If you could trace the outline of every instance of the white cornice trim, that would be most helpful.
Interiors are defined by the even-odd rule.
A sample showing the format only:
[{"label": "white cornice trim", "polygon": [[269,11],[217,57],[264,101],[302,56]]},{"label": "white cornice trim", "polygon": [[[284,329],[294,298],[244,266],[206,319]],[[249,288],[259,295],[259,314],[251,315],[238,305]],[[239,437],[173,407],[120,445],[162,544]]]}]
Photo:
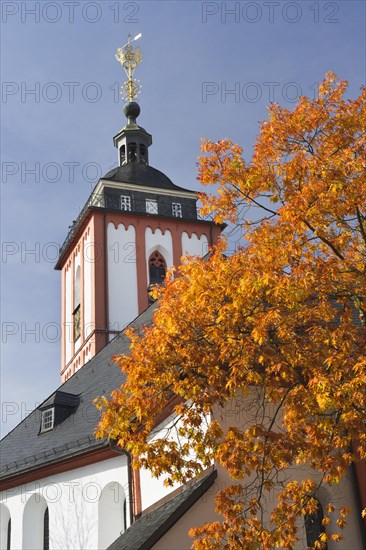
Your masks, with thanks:
[{"label": "white cornice trim", "polygon": [[164,189],[152,187],[147,187],[135,184],[119,182],[115,182],[108,180],[100,180],[95,189],[94,193],[101,194],[104,187],[108,187],[112,188],[129,190],[134,191],[140,191],[146,193],[151,193],[163,195],[168,196],[172,196],[186,198],[192,198],[197,199],[197,193],[193,191],[184,191]]}]

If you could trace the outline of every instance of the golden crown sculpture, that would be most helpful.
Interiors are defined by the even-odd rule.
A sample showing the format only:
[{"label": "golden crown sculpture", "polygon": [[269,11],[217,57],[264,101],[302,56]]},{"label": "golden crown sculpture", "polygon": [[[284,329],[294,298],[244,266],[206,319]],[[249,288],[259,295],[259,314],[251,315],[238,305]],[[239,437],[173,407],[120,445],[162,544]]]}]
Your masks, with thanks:
[{"label": "golden crown sculpture", "polygon": [[133,48],[131,43],[141,37],[143,35],[140,33],[132,39],[129,33],[128,38],[128,42],[122,47],[117,49],[117,53],[115,56],[117,60],[122,66],[127,76],[127,80],[121,87],[121,92],[125,101],[134,101],[140,92],[141,86],[138,80],[133,78],[134,71],[141,62],[143,57],[140,48]]}]

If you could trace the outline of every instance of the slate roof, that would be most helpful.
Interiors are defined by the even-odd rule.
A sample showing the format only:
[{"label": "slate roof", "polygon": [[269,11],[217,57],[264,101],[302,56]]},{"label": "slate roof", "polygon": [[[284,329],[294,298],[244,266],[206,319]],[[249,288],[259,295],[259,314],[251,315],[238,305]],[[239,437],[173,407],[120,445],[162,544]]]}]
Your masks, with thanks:
[{"label": "slate roof", "polygon": [[217,476],[217,471],[215,470],[209,474],[202,478],[172,499],[150,512],[142,516],[136,521],[117,539],[109,546],[107,550],[149,550],[184,514],[214,483]]},{"label": "slate roof", "polygon": [[[4,479],[74,455],[81,454],[90,450],[102,447],[107,444],[105,440],[95,441],[94,433],[99,417],[99,413],[93,404],[93,400],[98,396],[105,395],[109,396],[112,390],[116,389],[123,381],[123,375],[112,359],[115,354],[129,354],[129,342],[124,333],[120,333],[84,366],[58,388],[63,392],[80,396],[80,402],[74,414],[52,429],[40,434],[41,418],[41,412],[39,408],[47,402],[51,402],[55,392],[48,398],[9,433],[1,440],[1,464],[0,479]],[[151,324],[154,311],[157,303],[153,304],[131,323],[133,327],[138,327]]]},{"label": "slate roof", "polygon": [[60,406],[73,408],[78,406],[80,401],[79,396],[75,394],[68,393],[59,389],[58,389],[45,401],[43,403],[40,408],[44,409],[48,407],[60,405]]},{"label": "slate roof", "polygon": [[194,191],[180,187],[174,184],[165,174],[149,165],[137,163],[135,164],[128,163],[113,169],[100,179],[119,182],[135,184],[137,189],[139,185],[147,187],[158,188],[174,191],[180,191],[194,193]]}]

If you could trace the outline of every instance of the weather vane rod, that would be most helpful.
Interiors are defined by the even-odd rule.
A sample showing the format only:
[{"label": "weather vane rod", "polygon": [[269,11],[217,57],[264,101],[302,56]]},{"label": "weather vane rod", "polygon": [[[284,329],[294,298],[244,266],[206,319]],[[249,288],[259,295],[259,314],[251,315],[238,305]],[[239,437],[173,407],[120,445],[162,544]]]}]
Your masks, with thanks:
[{"label": "weather vane rod", "polygon": [[134,72],[135,70],[141,62],[143,57],[140,48],[133,48],[131,45],[132,42],[138,39],[142,36],[142,32],[131,39],[130,33],[128,36],[128,42],[122,47],[117,49],[117,53],[115,56],[117,60],[122,66],[127,76],[127,81],[121,86],[121,93],[123,96],[125,101],[132,101],[136,100],[137,96],[140,92],[141,85],[139,84],[139,80],[133,79]]}]

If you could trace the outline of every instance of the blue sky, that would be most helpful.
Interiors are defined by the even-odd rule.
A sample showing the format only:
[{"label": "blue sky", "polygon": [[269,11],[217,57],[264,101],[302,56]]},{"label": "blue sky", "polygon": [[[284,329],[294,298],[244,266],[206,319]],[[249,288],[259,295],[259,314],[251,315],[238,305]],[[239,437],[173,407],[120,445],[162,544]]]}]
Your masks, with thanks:
[{"label": "blue sky", "polygon": [[1,50],[2,91],[1,166],[1,221],[2,243],[1,285],[2,350],[1,361],[2,435],[6,433],[59,385],[60,359],[60,274],[53,269],[58,245],[62,244],[70,224],[77,216],[96,181],[117,162],[112,138],[125,123],[118,88],[124,80],[124,73],[114,57],[117,48],[124,44],[128,34],[144,33],[138,44],[143,49],[144,59],[136,75],[142,83],[140,124],[153,134],[153,144],[150,150],[150,164],[166,173],[178,185],[198,190],[196,165],[201,136],[216,140],[226,136],[243,145],[248,159],[261,121],[267,117],[266,108],[272,99],[291,109],[299,94],[314,96],[317,83],[329,69],[350,82],[349,97],[356,97],[365,79],[365,3],[361,1],[251,1],[245,2],[155,1],[130,2],[108,1],[2,1],[2,27]]}]

